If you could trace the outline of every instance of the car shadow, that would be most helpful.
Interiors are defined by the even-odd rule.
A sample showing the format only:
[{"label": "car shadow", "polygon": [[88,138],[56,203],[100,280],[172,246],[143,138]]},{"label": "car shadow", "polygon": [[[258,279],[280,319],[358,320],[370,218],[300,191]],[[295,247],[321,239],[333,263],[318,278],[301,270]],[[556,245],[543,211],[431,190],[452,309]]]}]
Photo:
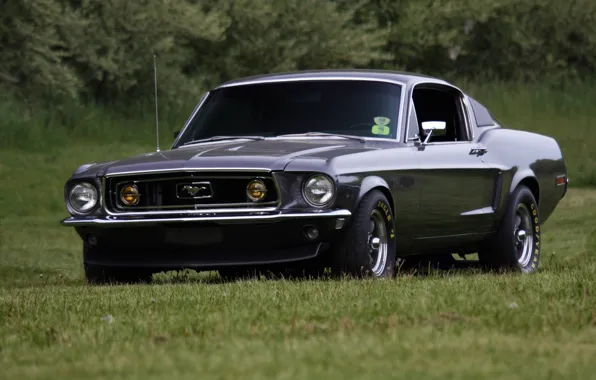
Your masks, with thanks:
[{"label": "car shadow", "polygon": [[[261,270],[250,275],[240,276],[233,278],[220,276],[217,271],[202,272],[198,273],[190,270],[162,273],[154,275],[152,284],[181,284],[198,283],[206,285],[218,285],[243,281],[290,281],[294,282],[307,281],[322,281],[326,282],[341,281],[348,279],[354,279],[354,277],[333,275],[329,271],[315,276],[311,275],[281,273],[277,270],[275,271]],[[402,267],[396,268],[395,278],[406,277],[423,277],[440,276],[473,275],[491,272],[485,268],[476,260],[456,260],[447,264],[435,263],[430,262],[414,266]]]},{"label": "car shadow", "polygon": [[[315,276],[302,273],[282,273],[278,270],[264,270],[249,276],[243,276],[235,278],[227,278],[220,276],[217,271],[206,271],[198,272],[188,269],[178,271],[161,272],[154,274],[151,282],[146,285],[174,284],[191,284],[218,285],[243,281],[290,281],[294,282],[307,281],[314,281],[333,282],[354,279],[354,277],[333,275],[329,271]],[[66,270],[50,270],[46,269],[42,271],[38,269],[12,266],[13,267],[2,266],[0,270],[1,280],[0,285],[5,288],[38,288],[59,286],[64,287],[97,286],[88,284],[81,275],[72,278],[72,273]],[[474,275],[488,272],[475,260],[456,260],[447,264],[429,262],[416,265],[400,266],[396,268],[396,278],[405,277],[421,277],[467,275]],[[105,285],[112,286],[132,285],[131,283],[113,283]]]}]

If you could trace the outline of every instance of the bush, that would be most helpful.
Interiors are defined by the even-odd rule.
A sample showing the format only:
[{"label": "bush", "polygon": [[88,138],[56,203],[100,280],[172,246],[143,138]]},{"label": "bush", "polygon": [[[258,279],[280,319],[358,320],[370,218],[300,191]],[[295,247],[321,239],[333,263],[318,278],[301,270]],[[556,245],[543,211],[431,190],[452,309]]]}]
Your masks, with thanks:
[{"label": "bush", "polygon": [[359,4],[347,7],[341,7],[328,0],[281,0],[274,2],[267,0],[231,0],[226,10],[231,22],[227,30],[224,42],[215,46],[213,50],[220,53],[212,62],[218,66],[212,67],[212,71],[218,73],[217,81],[256,74],[297,70],[315,69],[365,67],[373,61],[388,59],[388,55],[382,53],[382,49],[385,44],[388,30],[379,29],[377,21],[372,19],[357,25],[352,22],[354,13],[359,9]]},{"label": "bush", "polygon": [[434,0],[427,1],[412,0],[372,0],[367,7],[368,12],[360,17],[374,17],[392,30],[385,50],[393,56],[390,62],[378,63],[381,67],[402,69],[452,77],[471,77],[529,81],[546,80],[550,83],[559,83],[571,79],[580,79],[594,75],[596,68],[596,2],[589,0]]},{"label": "bush", "polygon": [[200,84],[201,76],[184,77],[180,67],[188,62],[194,41],[205,40],[213,41],[223,38],[223,28],[227,25],[225,15],[214,12],[205,12],[198,6],[183,2],[172,3],[166,0],[131,2],[127,0],[96,1],[22,0],[10,0],[7,6],[3,7],[0,32],[0,39],[7,52],[0,67],[0,73],[13,80],[4,81],[4,85],[11,85],[18,88],[23,95],[29,97],[38,94],[57,96],[67,96],[73,99],[88,98],[101,100],[120,99],[152,92],[153,65],[152,60],[154,52],[160,56],[160,73],[169,92],[175,94]]},{"label": "bush", "polygon": [[105,102],[120,102],[130,99],[149,99],[153,92],[153,53],[159,56],[160,88],[170,103],[182,102],[190,96],[196,97],[209,86],[234,77],[266,72],[313,68],[364,66],[384,57],[380,51],[385,42],[385,32],[377,29],[375,20],[356,26],[351,23],[354,7],[340,8],[328,0],[282,0],[275,2],[264,0],[213,1],[207,2],[157,0],[137,2],[125,0],[100,1],[10,0],[2,7],[0,33],[3,55],[0,65],[0,83],[5,90],[17,91],[26,98],[48,95],[52,98],[87,99]]}]

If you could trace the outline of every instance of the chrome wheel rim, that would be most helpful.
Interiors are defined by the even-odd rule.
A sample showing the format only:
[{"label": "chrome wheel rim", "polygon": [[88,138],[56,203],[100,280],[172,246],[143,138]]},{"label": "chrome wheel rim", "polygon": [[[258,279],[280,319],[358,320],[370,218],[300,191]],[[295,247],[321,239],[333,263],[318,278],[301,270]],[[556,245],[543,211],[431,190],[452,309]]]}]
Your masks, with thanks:
[{"label": "chrome wheel rim", "polygon": [[371,214],[370,221],[370,225],[368,235],[368,246],[369,254],[372,264],[372,273],[376,276],[380,276],[384,271],[386,266],[388,251],[388,247],[387,228],[383,214],[379,210],[375,209]]},{"label": "chrome wheel rim", "polygon": [[534,242],[533,226],[532,221],[531,212],[525,204],[519,204],[516,211],[513,235],[513,241],[517,250],[517,258],[520,265],[524,267],[530,262],[532,254],[532,250]]}]

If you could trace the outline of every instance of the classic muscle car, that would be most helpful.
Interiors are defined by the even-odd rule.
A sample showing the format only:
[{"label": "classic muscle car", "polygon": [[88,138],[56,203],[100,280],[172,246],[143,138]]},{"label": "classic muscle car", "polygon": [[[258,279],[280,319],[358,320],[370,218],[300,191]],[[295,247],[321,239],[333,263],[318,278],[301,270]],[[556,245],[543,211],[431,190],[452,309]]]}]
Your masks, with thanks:
[{"label": "classic muscle car", "polygon": [[179,269],[216,270],[228,278],[267,268],[289,271],[306,268],[311,274],[322,270],[347,276],[393,277],[398,263],[432,257],[457,259],[456,254],[478,253],[479,262],[486,267],[532,273],[540,266],[541,228],[567,191],[568,181],[562,152],[553,137],[502,127],[485,107],[453,85],[436,78],[401,72],[358,70],[328,70],[264,75],[227,82],[204,94],[170,148],[117,161],[81,165],[65,184],[65,201],[70,215],[61,224],[74,227],[83,242],[84,270],[90,282],[144,280],[154,272]]}]

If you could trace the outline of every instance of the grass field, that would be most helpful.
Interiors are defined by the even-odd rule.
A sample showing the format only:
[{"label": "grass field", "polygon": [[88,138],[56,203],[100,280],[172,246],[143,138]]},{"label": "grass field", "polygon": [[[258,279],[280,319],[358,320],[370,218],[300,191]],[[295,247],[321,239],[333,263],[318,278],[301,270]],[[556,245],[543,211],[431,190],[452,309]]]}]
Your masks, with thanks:
[{"label": "grass field", "polygon": [[[383,281],[330,280],[308,281],[253,281],[224,283],[214,275],[156,276],[156,284],[101,287],[87,286],[83,280],[80,240],[73,231],[57,224],[66,214],[62,199],[63,183],[80,163],[112,159],[152,150],[151,125],[143,132],[139,121],[117,127],[121,119],[97,120],[101,113],[75,117],[66,126],[43,115],[29,115],[31,125],[17,118],[15,110],[4,109],[8,114],[0,123],[0,378],[12,379],[79,378],[91,379],[232,378],[264,379],[275,378],[341,379],[345,378],[462,379],[596,378],[596,360],[596,188],[573,186],[543,229],[543,263],[540,272],[532,276],[490,274],[468,271],[409,276]],[[508,92],[498,87],[472,89],[478,98],[492,104],[496,115],[506,123],[558,137],[568,161],[573,185],[596,184],[596,156],[592,153],[596,132],[589,122],[596,93],[587,90],[575,99],[546,92]],[[175,128],[172,120],[164,129],[164,138]]]}]

